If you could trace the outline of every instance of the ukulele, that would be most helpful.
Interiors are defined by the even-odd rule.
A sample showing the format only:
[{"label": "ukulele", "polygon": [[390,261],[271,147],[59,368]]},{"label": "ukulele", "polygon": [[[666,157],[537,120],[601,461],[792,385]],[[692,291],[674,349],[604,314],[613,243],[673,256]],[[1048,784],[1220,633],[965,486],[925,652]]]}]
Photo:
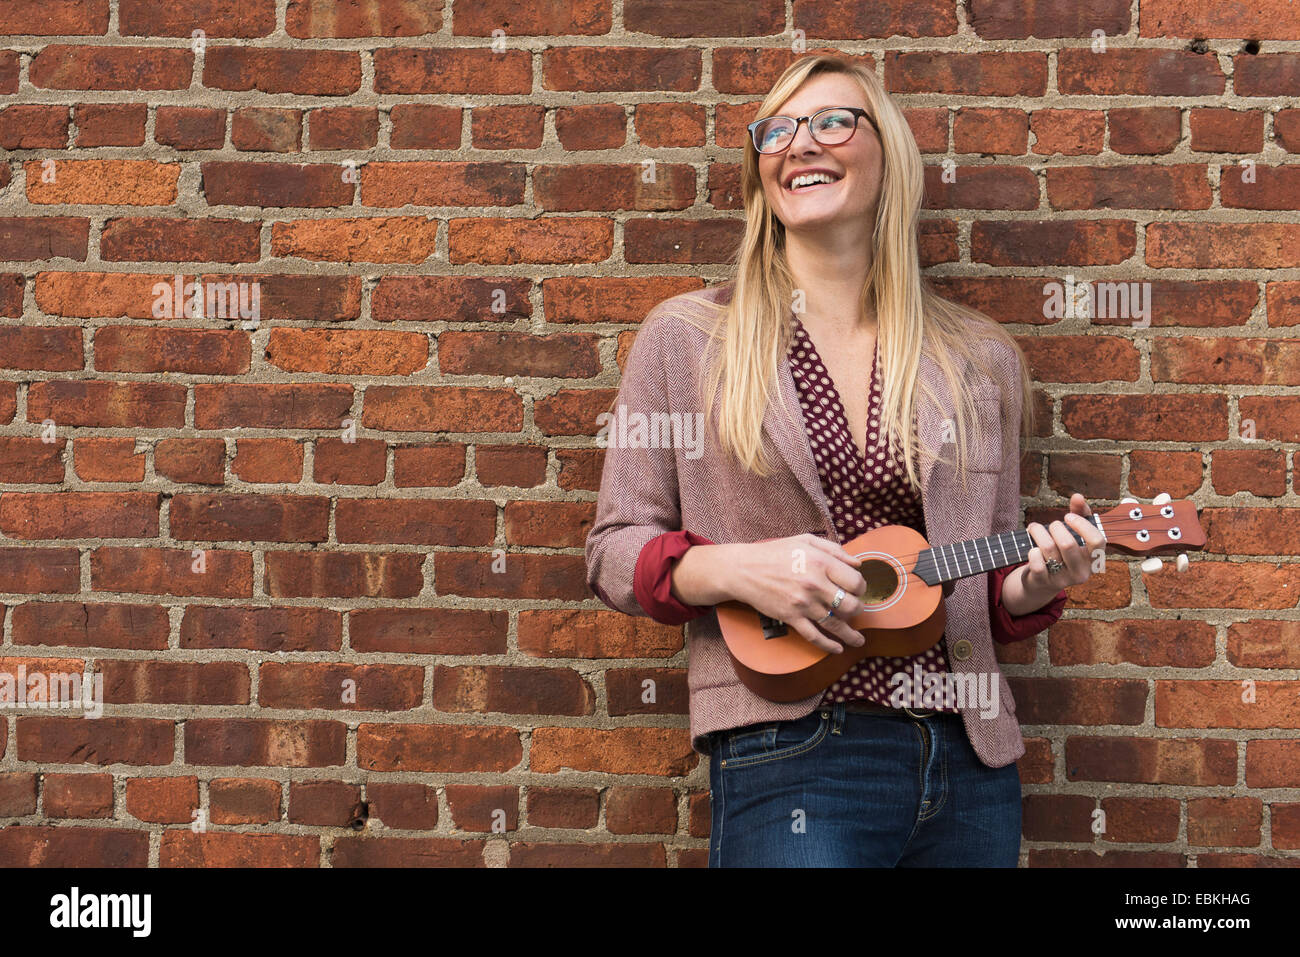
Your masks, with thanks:
[{"label": "ukulele", "polygon": [[[906,526],[880,526],[843,544],[851,556],[862,560],[858,569],[866,582],[865,609],[847,623],[865,636],[865,645],[834,654],[814,646],[785,622],[765,616],[746,604],[732,600],[716,605],[717,618],[738,678],[755,694],[775,702],[792,702],[826,689],[866,656],[909,657],[938,643],[947,624],[944,606],[945,583],[1024,562],[1035,543],[1027,530],[997,534],[932,548],[920,533]],[[1118,506],[1090,517],[1104,536],[1107,548],[1134,555],[1203,548],[1206,540],[1195,505],[1189,501],[1172,502],[1164,492],[1145,507],[1132,498],[1123,498]],[[1162,559],[1151,557],[1142,562],[1142,571],[1157,571]],[[1179,553],[1176,565],[1179,571],[1187,569],[1187,556]],[[1081,535],[1069,530],[1078,545],[1087,545]]]}]

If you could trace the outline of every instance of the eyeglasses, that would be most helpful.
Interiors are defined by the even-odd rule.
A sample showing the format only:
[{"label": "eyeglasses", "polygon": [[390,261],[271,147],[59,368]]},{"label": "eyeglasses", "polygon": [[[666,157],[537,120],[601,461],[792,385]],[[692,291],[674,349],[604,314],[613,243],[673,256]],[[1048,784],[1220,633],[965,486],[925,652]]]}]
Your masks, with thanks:
[{"label": "eyeglasses", "polygon": [[758,120],[747,125],[756,151],[762,154],[778,153],[788,148],[796,134],[800,123],[807,121],[812,138],[821,145],[839,145],[851,139],[857,128],[857,117],[864,117],[879,133],[879,127],[866,109],[852,107],[825,108],[810,116],[794,117],[779,115]]}]

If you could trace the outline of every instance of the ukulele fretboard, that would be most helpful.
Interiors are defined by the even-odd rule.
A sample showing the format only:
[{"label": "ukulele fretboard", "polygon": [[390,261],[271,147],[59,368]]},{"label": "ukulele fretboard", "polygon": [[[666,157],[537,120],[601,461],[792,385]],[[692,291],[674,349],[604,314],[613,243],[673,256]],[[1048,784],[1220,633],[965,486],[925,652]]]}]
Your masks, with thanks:
[{"label": "ukulele fretboard", "polygon": [[[1007,532],[931,548],[920,553],[914,573],[929,585],[951,581],[1027,561],[1029,551],[1037,545],[1027,530]],[[1087,544],[1082,536],[1070,529],[1070,533],[1078,545]]]}]

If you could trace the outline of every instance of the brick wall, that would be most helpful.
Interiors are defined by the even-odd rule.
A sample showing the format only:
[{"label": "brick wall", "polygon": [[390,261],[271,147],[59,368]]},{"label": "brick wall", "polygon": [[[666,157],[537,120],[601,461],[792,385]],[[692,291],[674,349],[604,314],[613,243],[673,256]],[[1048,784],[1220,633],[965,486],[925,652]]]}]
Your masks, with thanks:
[{"label": "brick wall", "polygon": [[[1162,492],[1200,504],[1210,543],[1185,574],[1148,574],[1114,556],[1046,635],[1002,651],[1025,726],[1025,864],[1246,864],[1300,862],[1300,615],[1299,517],[1292,468],[1300,426],[1300,167],[1300,20],[1287,0],[1240,6],[1168,0],[1014,3],[1009,0],[429,2],[425,0],[11,0],[0,7],[0,671],[102,675],[106,710],[96,721],[40,709],[0,711],[0,864],[616,864],[701,867],[708,853],[707,771],[688,746],[683,633],[609,611],[586,591],[582,550],[601,474],[595,416],[609,404],[638,322],[662,298],[718,280],[740,231],[738,169],[745,122],[798,45],[861,56],[904,106],[929,170],[922,254],[940,289],[1008,324],[1030,355],[1044,419],[1023,463],[1028,520],[1058,512],[1075,489],[1100,507]],[[1044,285],[1068,281],[1150,282],[1149,318],[1045,315]]]}]

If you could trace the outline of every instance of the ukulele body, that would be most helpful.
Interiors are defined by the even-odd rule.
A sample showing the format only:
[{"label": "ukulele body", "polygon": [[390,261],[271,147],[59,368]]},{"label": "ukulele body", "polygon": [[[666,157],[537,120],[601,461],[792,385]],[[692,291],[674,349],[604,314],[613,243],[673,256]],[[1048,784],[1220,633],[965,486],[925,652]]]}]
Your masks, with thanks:
[{"label": "ukulele body", "polygon": [[913,573],[919,556],[931,546],[919,532],[906,526],[889,525],[876,528],[843,544],[844,551],[862,560],[859,570],[867,582],[867,592],[861,599],[868,607],[847,623],[867,637],[862,648],[847,646],[837,655],[817,648],[785,623],[763,617],[751,607],[733,600],[715,606],[719,624],[739,680],[754,693],[778,703],[804,699],[829,687],[866,656],[909,657],[938,643],[946,625],[942,585],[929,585]]}]

